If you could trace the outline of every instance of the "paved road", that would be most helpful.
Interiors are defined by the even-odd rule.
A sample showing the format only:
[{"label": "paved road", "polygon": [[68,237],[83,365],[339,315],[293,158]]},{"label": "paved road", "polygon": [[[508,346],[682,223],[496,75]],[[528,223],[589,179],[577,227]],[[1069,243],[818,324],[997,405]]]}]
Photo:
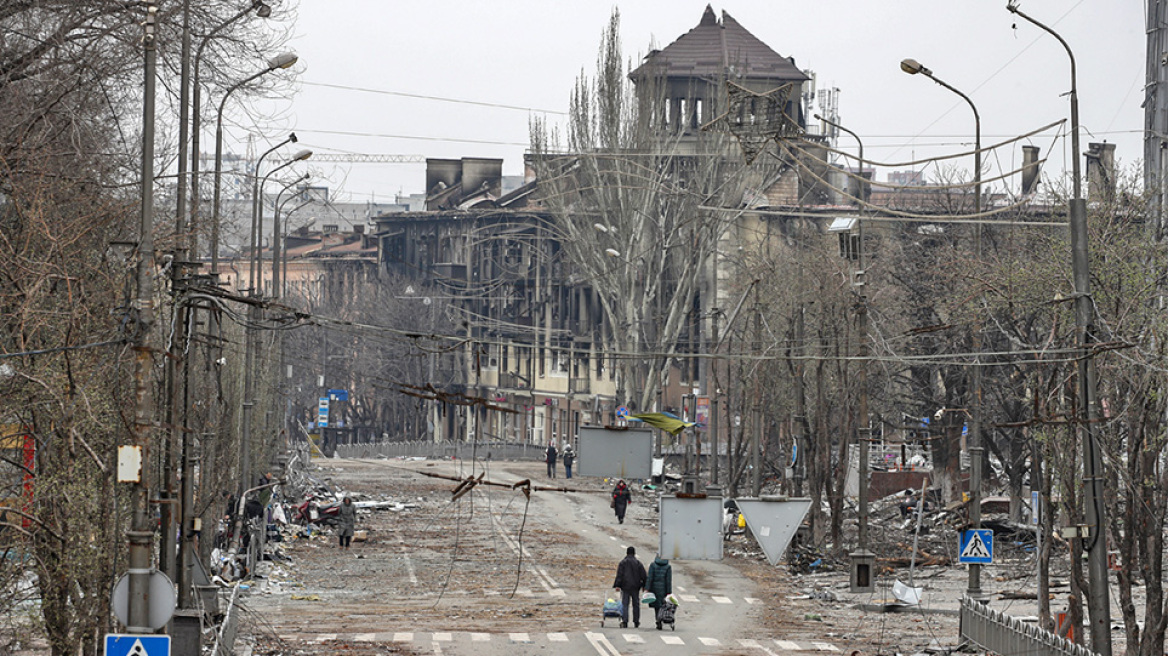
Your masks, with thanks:
[{"label": "paved road", "polygon": [[360,518],[375,538],[347,553],[334,548],[322,538],[289,544],[294,566],[277,568],[247,603],[263,617],[266,629],[308,653],[333,653],[369,647],[370,655],[395,648],[403,653],[491,656],[507,654],[623,654],[773,654],[840,651],[839,645],[811,638],[775,635],[761,627],[759,615],[773,599],[726,561],[674,561],[674,590],[681,601],[674,630],[655,631],[651,609],[645,608],[641,627],[621,629],[617,620],[601,621],[600,608],[628,544],[646,564],[655,556],[657,541],[656,519],[651,496],[637,496],[624,525],[616,522],[606,502],[609,483],[594,479],[532,479],[536,485],[570,487],[570,491],[535,490],[529,500],[508,485],[539,473],[540,464],[493,463],[486,479],[503,485],[481,485],[457,502],[448,502],[455,483],[437,476],[465,476],[472,473],[452,462],[349,461],[330,461],[321,467],[343,489],[416,501],[420,507],[411,514],[371,513]]}]

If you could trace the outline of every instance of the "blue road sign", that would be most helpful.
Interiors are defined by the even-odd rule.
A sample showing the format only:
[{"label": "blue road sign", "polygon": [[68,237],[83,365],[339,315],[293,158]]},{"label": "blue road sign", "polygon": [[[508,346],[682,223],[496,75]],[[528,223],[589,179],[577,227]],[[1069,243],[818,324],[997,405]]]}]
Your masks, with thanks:
[{"label": "blue road sign", "polygon": [[991,564],[993,560],[993,531],[989,529],[968,529],[963,532],[960,540],[959,563],[974,564]]},{"label": "blue road sign", "polygon": [[623,406],[619,406],[616,412],[617,417],[623,419],[627,418],[629,414],[627,407]]},{"label": "blue road sign", "polygon": [[104,649],[104,656],[169,656],[171,652],[171,636],[159,635],[141,635],[107,634]]},{"label": "blue road sign", "polygon": [[349,394],[347,389],[328,389],[328,396],[331,401],[336,401],[347,402],[349,399]]}]

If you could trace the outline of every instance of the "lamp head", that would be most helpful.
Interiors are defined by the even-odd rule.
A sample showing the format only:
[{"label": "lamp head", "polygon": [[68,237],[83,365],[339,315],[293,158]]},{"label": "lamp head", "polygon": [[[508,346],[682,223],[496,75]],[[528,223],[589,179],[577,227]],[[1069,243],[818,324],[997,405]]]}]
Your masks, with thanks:
[{"label": "lamp head", "polygon": [[920,73],[927,75],[931,75],[932,71],[922,65],[914,59],[909,58],[903,60],[900,64],[900,69],[906,73],[914,75]]},{"label": "lamp head", "polygon": [[268,70],[285,69],[292,67],[298,60],[298,56],[294,53],[288,52],[276,56],[268,61]]},{"label": "lamp head", "polygon": [[289,135],[288,141],[292,143],[296,143],[298,140],[298,138],[294,132]]},{"label": "lamp head", "polygon": [[261,0],[257,0],[253,5],[257,16],[261,18],[268,18],[271,14],[271,7]]},{"label": "lamp head", "polygon": [[608,248],[604,251],[609,257],[619,258],[621,254],[618,250],[612,248]]},{"label": "lamp head", "polygon": [[309,159],[312,155],[314,151],[307,149],[303,149],[294,154],[294,156],[288,161],[301,161]]}]

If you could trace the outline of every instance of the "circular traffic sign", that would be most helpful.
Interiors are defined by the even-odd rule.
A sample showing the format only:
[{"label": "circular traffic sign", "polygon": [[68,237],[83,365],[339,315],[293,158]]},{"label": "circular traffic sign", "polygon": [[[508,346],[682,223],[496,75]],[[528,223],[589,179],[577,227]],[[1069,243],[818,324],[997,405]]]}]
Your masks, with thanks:
[{"label": "circular traffic sign", "polygon": [[[174,584],[164,572],[154,571],[150,576],[148,596],[148,627],[156,630],[164,626],[170,621],[177,604],[177,591]],[[122,624],[129,626],[129,574],[124,574],[115,584],[111,597],[111,603],[115,615]]]},{"label": "circular traffic sign", "polygon": [[618,418],[624,419],[628,417],[629,413],[628,408],[624,406],[619,406],[616,412]]}]

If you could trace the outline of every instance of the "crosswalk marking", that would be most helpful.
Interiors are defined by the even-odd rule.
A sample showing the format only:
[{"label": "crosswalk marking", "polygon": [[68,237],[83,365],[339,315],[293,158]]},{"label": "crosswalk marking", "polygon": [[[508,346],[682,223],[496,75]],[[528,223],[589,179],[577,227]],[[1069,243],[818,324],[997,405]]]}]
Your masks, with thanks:
[{"label": "crosswalk marking", "polygon": [[691,603],[698,603],[699,601],[698,596],[690,595],[683,594],[679,596],[680,600]]},{"label": "crosswalk marking", "polygon": [[[468,640],[474,643],[490,642],[497,638],[509,641],[513,644],[569,643],[581,636],[594,644],[607,643],[605,634],[588,632],[581,633],[553,632],[532,634],[527,632],[494,633],[478,632],[436,632],[432,633],[392,632],[394,633],[300,634],[285,636],[285,640],[321,643],[332,641],[347,641],[361,643],[389,642],[402,643],[432,641],[434,649],[439,650],[438,643],[455,643]],[[836,644],[824,641],[797,642],[792,640],[768,638],[764,639],[742,638],[730,640],[708,637],[697,637],[698,642],[707,647],[724,647],[726,643],[735,644],[741,647],[761,650],[765,654],[775,654],[769,646],[773,644],[781,652],[841,652]],[[620,635],[626,645],[642,645],[655,642],[651,636],[657,635],[664,645],[686,645],[683,638],[667,633],[617,632],[609,635]],[[613,649],[612,654],[618,653]]]},{"label": "crosswalk marking", "polygon": [[716,603],[723,604],[733,604],[732,600],[727,597],[723,596],[712,596],[712,598]]},{"label": "crosswalk marking", "polygon": [[757,598],[749,597],[745,597],[744,600],[745,600],[747,604],[756,604],[761,602],[761,600]]}]

